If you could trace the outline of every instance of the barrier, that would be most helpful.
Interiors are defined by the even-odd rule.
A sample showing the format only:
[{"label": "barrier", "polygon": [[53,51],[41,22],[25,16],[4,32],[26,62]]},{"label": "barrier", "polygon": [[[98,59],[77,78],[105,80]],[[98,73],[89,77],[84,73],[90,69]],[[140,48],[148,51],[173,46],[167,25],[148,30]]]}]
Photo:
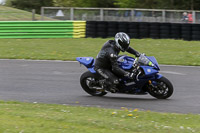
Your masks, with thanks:
[{"label": "barrier", "polygon": [[0,21],[0,38],[73,38],[94,37],[92,38],[100,37],[105,38],[109,37],[113,37],[118,32],[126,32],[132,38],[144,38],[165,39],[170,38],[174,39],[195,40],[200,40],[200,24],[176,23],[169,23],[147,22],[125,22],[103,21],[48,21]]},{"label": "barrier", "polygon": [[85,33],[86,23],[85,21],[1,21],[0,24],[0,38],[78,38],[85,37]]},{"label": "barrier", "polygon": [[148,22],[123,22],[103,21],[87,21],[86,28],[86,37],[94,37],[92,38],[99,37],[105,38],[108,37],[114,37],[114,35],[118,32],[125,32],[132,38],[139,38],[137,39],[144,38],[163,39],[175,39],[194,40],[200,40],[200,24],[177,23],[168,23]]},{"label": "barrier", "polygon": [[73,38],[84,38],[85,37],[86,29],[86,21],[73,21],[73,29],[74,27],[73,34]]}]

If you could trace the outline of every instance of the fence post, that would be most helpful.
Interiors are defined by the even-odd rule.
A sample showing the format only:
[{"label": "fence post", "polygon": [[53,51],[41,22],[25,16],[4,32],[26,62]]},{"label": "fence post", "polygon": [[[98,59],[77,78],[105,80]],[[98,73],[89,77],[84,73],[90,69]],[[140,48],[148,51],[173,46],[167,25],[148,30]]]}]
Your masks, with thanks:
[{"label": "fence post", "polygon": [[162,10],[162,18],[163,22],[166,22],[166,11],[164,10]]},{"label": "fence post", "polygon": [[196,23],[196,12],[194,11],[192,11],[193,23]]},{"label": "fence post", "polygon": [[44,7],[41,7],[41,20],[44,20]]},{"label": "fence post", "polygon": [[35,9],[32,9],[32,21],[33,21],[37,20],[35,18]]},{"label": "fence post", "polygon": [[131,10],[131,21],[134,21],[134,17],[135,15],[134,10],[135,9]]},{"label": "fence post", "polygon": [[70,8],[70,20],[74,20],[74,8]]},{"label": "fence post", "polygon": [[104,19],[103,8],[101,8],[100,11],[100,21],[103,21]]}]

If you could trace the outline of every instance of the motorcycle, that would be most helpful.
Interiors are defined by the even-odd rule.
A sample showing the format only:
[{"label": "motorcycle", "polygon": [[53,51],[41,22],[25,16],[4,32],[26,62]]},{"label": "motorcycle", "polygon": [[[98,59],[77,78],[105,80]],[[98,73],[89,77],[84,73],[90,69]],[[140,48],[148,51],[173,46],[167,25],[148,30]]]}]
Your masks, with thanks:
[{"label": "motorcycle", "polygon": [[[165,77],[163,75],[159,74],[160,68],[157,61],[154,56],[147,56],[143,54],[141,54],[139,58],[135,58],[128,56],[124,55],[118,56],[117,60],[119,67],[127,71],[132,72],[136,67],[137,69],[137,75],[135,80],[127,78],[128,77],[119,77],[119,82],[120,82],[117,86],[118,91],[115,93],[131,94],[138,95],[145,94],[149,94],[154,97],[158,99],[166,99],[170,97],[173,93],[173,86],[171,82]],[[76,60],[85,66],[88,70],[81,75],[80,80],[81,87],[82,87],[84,91],[93,96],[103,96],[107,94],[107,89],[100,84],[102,80],[106,80],[103,77],[96,73],[95,69],[94,71],[94,67],[95,59],[92,57],[77,57]]]}]

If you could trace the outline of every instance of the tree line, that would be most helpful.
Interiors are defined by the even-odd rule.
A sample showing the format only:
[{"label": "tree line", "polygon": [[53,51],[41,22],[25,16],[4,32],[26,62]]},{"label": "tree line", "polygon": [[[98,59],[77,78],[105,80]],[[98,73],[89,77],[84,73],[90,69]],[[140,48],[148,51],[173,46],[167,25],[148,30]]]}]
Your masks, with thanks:
[{"label": "tree line", "polygon": [[155,9],[166,9],[185,10],[200,10],[200,0],[6,0],[6,5],[12,7],[25,10],[30,11],[33,9],[36,9],[36,13],[40,13],[40,11],[41,7],[46,6],[55,7],[53,6],[60,7],[96,7],[115,8],[136,8]]}]

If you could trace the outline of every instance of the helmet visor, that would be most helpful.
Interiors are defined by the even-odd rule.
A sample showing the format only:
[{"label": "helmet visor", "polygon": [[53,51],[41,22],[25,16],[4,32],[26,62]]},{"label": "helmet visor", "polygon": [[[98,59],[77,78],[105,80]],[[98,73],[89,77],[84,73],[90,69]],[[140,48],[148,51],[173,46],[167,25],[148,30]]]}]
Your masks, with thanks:
[{"label": "helmet visor", "polygon": [[119,45],[120,45],[124,52],[125,51],[128,49],[129,45],[129,41],[127,42],[128,41],[124,41],[118,40]]}]

